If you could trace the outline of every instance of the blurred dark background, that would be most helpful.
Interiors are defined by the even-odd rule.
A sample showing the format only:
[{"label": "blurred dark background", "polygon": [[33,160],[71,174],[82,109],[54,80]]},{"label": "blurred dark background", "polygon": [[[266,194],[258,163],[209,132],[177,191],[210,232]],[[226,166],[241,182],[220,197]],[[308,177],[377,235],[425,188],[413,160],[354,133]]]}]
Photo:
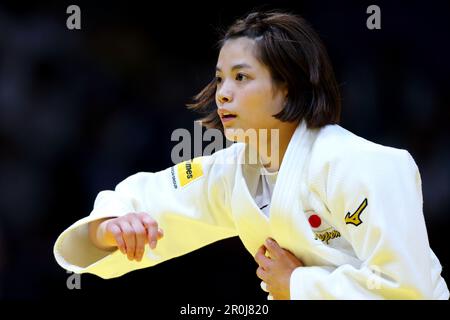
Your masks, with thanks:
[{"label": "blurred dark background", "polygon": [[[215,47],[218,27],[224,27],[253,8],[284,9],[303,15],[319,33],[327,46],[343,95],[342,126],[363,137],[378,143],[408,150],[416,160],[422,176],[425,217],[431,246],[442,263],[444,278],[449,279],[450,256],[447,248],[450,223],[450,150],[449,145],[450,73],[449,18],[450,6],[448,1],[373,1],[369,2],[337,1],[294,1],[189,2],[120,2],[57,1],[28,4],[13,2],[0,5],[0,299],[83,299],[127,297],[163,301],[175,299],[188,303],[198,301],[265,301],[267,295],[260,289],[254,260],[237,238],[225,240],[151,268],[132,272],[120,278],[106,281],[92,275],[81,275],[81,290],[66,288],[67,273],[57,265],[52,252],[54,241],[65,228],[91,211],[95,197],[101,190],[112,189],[123,179],[139,171],[159,171],[172,165],[170,151],[176,143],[170,140],[173,130],[183,127],[193,132],[193,121],[199,117],[183,106],[213,77],[217,54]],[[381,30],[370,30],[366,28],[367,6],[377,4],[381,9]],[[66,9],[72,3],[81,7],[81,30],[68,30]]]}]

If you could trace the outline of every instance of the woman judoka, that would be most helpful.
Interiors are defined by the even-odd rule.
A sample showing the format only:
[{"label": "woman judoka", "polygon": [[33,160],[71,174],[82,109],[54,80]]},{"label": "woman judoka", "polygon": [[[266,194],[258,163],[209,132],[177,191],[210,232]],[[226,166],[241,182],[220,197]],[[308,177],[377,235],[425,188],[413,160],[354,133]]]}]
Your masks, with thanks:
[{"label": "woman judoka", "polygon": [[[407,151],[376,144],[355,135],[338,125],[341,107],[339,89],[325,48],[317,34],[300,16],[276,12],[263,13],[255,12],[236,22],[229,28],[221,41],[215,77],[195,98],[190,108],[207,113],[202,124],[224,130],[225,136],[236,143],[211,155],[180,163],[160,172],[140,172],[125,179],[112,190],[100,191],[90,215],[76,222],[61,234],[55,243],[54,252],[57,262],[66,269],[76,273],[92,273],[104,278],[118,277],[133,270],[149,267],[225,238],[238,236],[259,265],[256,272],[269,299],[448,299],[449,292],[441,273],[442,267],[429,245],[422,209],[421,178],[415,162]],[[242,132],[256,132],[256,142]]]}]

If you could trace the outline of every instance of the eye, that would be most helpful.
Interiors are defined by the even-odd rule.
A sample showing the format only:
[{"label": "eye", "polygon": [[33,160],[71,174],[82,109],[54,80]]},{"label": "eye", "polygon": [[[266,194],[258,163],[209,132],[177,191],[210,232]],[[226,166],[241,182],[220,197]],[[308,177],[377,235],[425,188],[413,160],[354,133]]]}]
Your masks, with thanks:
[{"label": "eye", "polygon": [[239,81],[243,81],[248,79],[248,76],[242,73],[238,73],[236,76],[236,80]]},{"label": "eye", "polygon": [[222,82],[222,78],[219,76],[215,76],[215,79],[216,83],[221,83]]}]

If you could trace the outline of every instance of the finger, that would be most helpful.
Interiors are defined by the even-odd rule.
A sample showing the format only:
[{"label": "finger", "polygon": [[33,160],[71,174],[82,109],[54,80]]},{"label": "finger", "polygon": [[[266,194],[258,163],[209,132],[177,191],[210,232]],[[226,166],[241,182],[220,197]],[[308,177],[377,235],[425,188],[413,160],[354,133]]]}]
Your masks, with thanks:
[{"label": "finger", "polygon": [[263,245],[262,245],[258,248],[257,253],[257,254],[260,253],[265,254],[266,250],[265,246]]},{"label": "finger", "polygon": [[269,300],[274,300],[273,296],[270,294],[269,294],[267,298]]},{"label": "finger", "polygon": [[131,225],[133,228],[135,236],[136,241],[135,246],[136,244],[134,257],[137,262],[141,261],[144,253],[145,248],[145,244],[147,236],[146,230],[141,221],[136,217],[133,218],[131,218]]},{"label": "finger", "polygon": [[120,251],[124,254],[126,254],[125,242],[124,241],[120,227],[116,224],[115,223],[111,223],[107,225],[107,231],[111,233],[113,235],[117,245]]},{"label": "finger", "polygon": [[256,273],[259,279],[260,279],[267,283],[268,281],[267,282],[268,276],[268,272],[263,269],[262,267],[258,267]]},{"label": "finger", "polygon": [[271,263],[271,259],[265,256],[265,252],[267,251],[265,249],[262,245],[255,255],[255,260],[258,264],[260,266],[264,268],[264,269],[268,269],[269,268]]},{"label": "finger", "polygon": [[265,255],[266,249],[263,244],[262,246],[259,247],[255,255],[254,256],[255,261],[258,262],[257,259],[259,257],[262,255],[266,256]]},{"label": "finger", "polygon": [[123,221],[119,224],[121,229],[125,243],[127,254],[127,256],[129,260],[133,260],[134,259],[135,247],[135,235],[132,227],[128,221]]},{"label": "finger", "polygon": [[276,259],[280,257],[280,250],[282,250],[281,248],[276,241],[270,238],[268,238],[267,240],[266,238],[265,244],[266,248],[270,255],[272,257]]},{"label": "finger", "polygon": [[156,221],[147,214],[141,215],[141,219],[147,230],[147,235],[150,246],[150,248],[154,249],[156,247],[157,241],[158,229],[158,225]]},{"label": "finger", "polygon": [[163,229],[162,229],[158,227],[158,234],[157,239],[159,240],[164,237],[164,233]]},{"label": "finger", "polygon": [[267,292],[271,293],[269,294],[272,295],[273,298],[276,298],[276,295],[274,293],[273,287],[269,284],[266,285]]}]

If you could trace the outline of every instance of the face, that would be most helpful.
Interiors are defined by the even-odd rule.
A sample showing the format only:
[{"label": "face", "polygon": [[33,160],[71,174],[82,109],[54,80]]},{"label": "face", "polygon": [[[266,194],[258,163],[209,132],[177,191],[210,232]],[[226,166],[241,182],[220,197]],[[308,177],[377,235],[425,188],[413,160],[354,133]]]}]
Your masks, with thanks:
[{"label": "face", "polygon": [[285,123],[271,116],[282,110],[286,101],[287,90],[274,85],[269,69],[255,58],[256,44],[254,40],[246,37],[241,37],[234,39],[227,40],[221,49],[218,59],[216,70],[217,87],[216,92],[216,102],[227,139],[244,142],[235,132],[254,128],[258,133],[260,129],[280,129]]}]

